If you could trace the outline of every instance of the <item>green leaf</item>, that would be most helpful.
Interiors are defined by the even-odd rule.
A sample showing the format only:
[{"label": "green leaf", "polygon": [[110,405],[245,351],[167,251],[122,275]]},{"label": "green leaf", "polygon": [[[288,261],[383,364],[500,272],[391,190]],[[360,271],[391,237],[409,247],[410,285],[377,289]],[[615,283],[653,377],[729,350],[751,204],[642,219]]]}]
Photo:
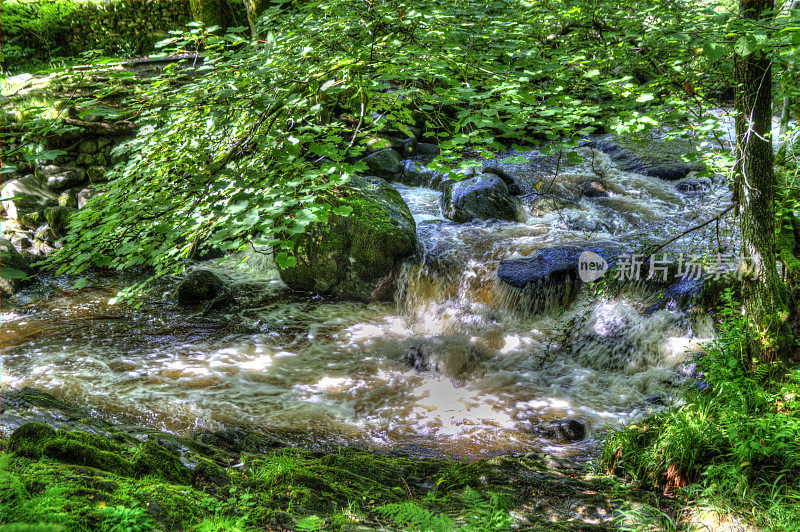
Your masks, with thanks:
[{"label": "green leaf", "polygon": [[58,156],[67,154],[67,152],[63,150],[53,149],[55,150],[46,150],[38,153],[28,154],[24,156],[25,160],[29,161],[33,161],[38,160],[45,161],[52,160],[58,157]]},{"label": "green leaf", "polygon": [[296,265],[297,261],[295,257],[288,254],[282,251],[275,255],[275,261],[279,268],[284,269],[290,268]]},{"label": "green leaf", "polygon": [[81,277],[73,284],[71,288],[77,290],[84,288],[88,283],[88,279],[84,277]]},{"label": "green leaf", "polygon": [[10,267],[6,266],[2,266],[0,269],[0,277],[7,279],[27,279],[28,275],[24,272],[20,270]]},{"label": "green leaf", "polygon": [[706,57],[712,61],[716,61],[723,56],[723,48],[716,43],[708,41],[703,44],[703,51]]},{"label": "green leaf", "polygon": [[341,216],[347,216],[351,214],[353,210],[352,206],[346,205],[342,205],[332,208],[331,213]]},{"label": "green leaf", "polygon": [[737,40],[735,44],[734,49],[737,54],[742,57],[746,57],[755,51],[757,46],[757,42],[754,36],[750,34],[741,37]]}]

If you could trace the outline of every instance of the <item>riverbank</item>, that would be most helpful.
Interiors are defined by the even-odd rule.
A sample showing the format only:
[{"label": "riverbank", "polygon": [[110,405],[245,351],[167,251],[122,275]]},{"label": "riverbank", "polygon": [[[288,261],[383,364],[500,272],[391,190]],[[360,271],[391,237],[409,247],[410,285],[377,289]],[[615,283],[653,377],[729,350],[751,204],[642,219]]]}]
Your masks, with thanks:
[{"label": "riverbank", "polygon": [[0,422],[3,438],[3,453],[0,463],[0,523],[49,524],[35,530],[380,530],[451,529],[456,526],[480,530],[556,530],[589,531],[615,530],[626,509],[656,506],[661,512],[674,507],[674,501],[651,493],[625,489],[611,477],[593,477],[586,466],[539,453],[500,456],[472,462],[412,458],[350,447],[321,452],[288,447],[268,437],[235,429],[181,437],[140,426],[114,424],[46,393],[29,388],[3,391]]}]

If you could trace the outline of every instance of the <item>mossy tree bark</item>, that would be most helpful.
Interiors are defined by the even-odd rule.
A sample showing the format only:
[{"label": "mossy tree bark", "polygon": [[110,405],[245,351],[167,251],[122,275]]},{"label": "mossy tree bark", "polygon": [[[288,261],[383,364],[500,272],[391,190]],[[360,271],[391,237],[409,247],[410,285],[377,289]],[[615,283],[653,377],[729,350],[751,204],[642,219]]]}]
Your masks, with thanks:
[{"label": "mossy tree bark", "polygon": [[268,4],[268,0],[244,0],[246,8],[249,26],[250,26],[252,35],[254,38],[258,38],[257,23],[258,18]]},{"label": "mossy tree bark", "polygon": [[[745,314],[751,325],[750,347],[752,356],[763,361],[769,361],[788,356],[788,315],[784,289],[776,268],[776,195],[777,184],[773,166],[774,159],[771,135],[772,100],[771,62],[766,50],[758,50],[748,55],[737,57],[735,71],[737,91],[735,100],[736,120],[737,163],[735,168],[738,200],[741,206],[740,221],[743,256],[748,260],[751,270],[742,281],[742,297]],[[773,0],[739,0],[740,17],[756,21],[768,15],[774,7]]]},{"label": "mossy tree bark", "polygon": [[197,21],[201,22],[207,26],[218,26],[223,29],[224,21],[223,10],[221,0],[190,0],[190,5],[193,19]]}]

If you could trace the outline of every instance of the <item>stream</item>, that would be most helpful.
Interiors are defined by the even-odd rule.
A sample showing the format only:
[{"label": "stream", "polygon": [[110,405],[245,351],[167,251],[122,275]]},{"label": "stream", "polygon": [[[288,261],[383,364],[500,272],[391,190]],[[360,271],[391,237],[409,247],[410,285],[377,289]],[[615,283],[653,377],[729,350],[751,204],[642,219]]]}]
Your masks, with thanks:
[{"label": "stream", "polygon": [[[170,284],[162,297],[137,310],[107,304],[122,282],[120,278],[95,276],[88,288],[73,290],[65,279],[47,278],[44,287],[27,290],[13,307],[3,309],[0,328],[3,386],[41,388],[115,418],[179,433],[239,426],[280,436],[302,444],[354,444],[421,455],[445,455],[465,458],[537,450],[565,457],[592,457],[605,430],[629,423],[666,404],[690,378],[686,363],[715,334],[709,317],[675,307],[649,309],[657,295],[643,282],[612,297],[585,283],[569,305],[553,303],[548,285],[532,295],[515,292],[497,278],[498,263],[554,246],[616,245],[631,250],[646,242],[664,240],[713,215],[729,196],[726,184],[712,180],[702,193],[682,193],[674,182],[620,170],[609,156],[588,146],[577,150],[585,161],[567,164],[531,151],[525,163],[501,165],[523,191],[524,222],[477,221],[458,225],[441,217],[439,190],[395,184],[414,215],[424,259],[404,266],[394,303],[337,302],[290,292],[280,280],[268,254],[256,252],[191,266],[213,270],[230,284],[240,307],[203,315],[177,309]],[[585,426],[585,438],[572,442],[561,441],[536,428],[560,420],[576,420]],[[607,197],[590,197],[580,192],[586,180],[602,181]],[[708,236],[702,233],[676,242],[687,250]],[[531,296],[545,301],[539,312],[528,312]]]}]

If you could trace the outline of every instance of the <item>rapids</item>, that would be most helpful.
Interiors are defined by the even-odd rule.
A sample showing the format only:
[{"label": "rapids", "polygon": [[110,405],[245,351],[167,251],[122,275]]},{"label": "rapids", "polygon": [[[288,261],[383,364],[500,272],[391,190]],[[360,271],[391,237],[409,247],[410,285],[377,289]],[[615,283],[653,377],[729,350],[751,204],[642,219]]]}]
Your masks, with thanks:
[{"label": "rapids", "polygon": [[[496,278],[499,261],[553,246],[607,243],[632,247],[669,238],[710,215],[726,199],[727,185],[716,182],[705,194],[687,195],[676,191],[675,183],[622,171],[603,153],[582,147],[583,163],[571,164],[531,152],[526,163],[502,165],[522,188],[527,219],[521,223],[486,221],[456,225],[441,217],[437,190],[395,184],[415,216],[424,260],[404,266],[394,303],[335,302],[291,293],[280,281],[269,256],[258,252],[194,266],[212,269],[231,284],[241,308],[202,316],[176,309],[168,286],[163,299],[134,310],[106,303],[120,286],[120,279],[96,277],[90,288],[72,290],[66,280],[50,278],[47,287],[25,293],[16,306],[3,310],[0,337],[3,386],[37,386],[119,419],[177,432],[240,426],[312,444],[356,443],[370,447],[466,457],[541,449],[558,455],[590,456],[605,429],[635,420],[675,394],[686,378],[683,363],[714,335],[709,318],[669,308],[645,313],[654,296],[645,286],[610,297],[586,285],[566,309],[552,303],[543,314],[520,312],[521,298]],[[540,422],[574,418],[586,424],[587,438],[577,443],[554,443],[531,429]],[[579,187],[588,180],[599,181],[610,194],[604,198],[582,197]],[[685,250],[709,237],[700,233],[677,243]],[[411,367],[414,358],[425,360],[424,367]]]}]

